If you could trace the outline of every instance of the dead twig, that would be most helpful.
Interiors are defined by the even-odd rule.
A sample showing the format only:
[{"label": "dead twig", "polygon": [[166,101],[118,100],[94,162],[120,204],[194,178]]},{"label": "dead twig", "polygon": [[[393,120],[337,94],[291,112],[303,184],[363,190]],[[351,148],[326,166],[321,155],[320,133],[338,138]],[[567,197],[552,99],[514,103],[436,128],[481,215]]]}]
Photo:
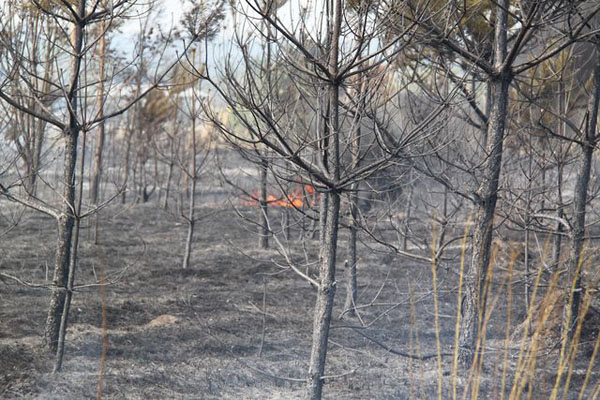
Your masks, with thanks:
[{"label": "dead twig", "polygon": [[[360,329],[353,327],[349,327],[357,333],[372,342],[385,350],[389,353],[408,358],[417,360],[424,361],[435,358],[439,355],[435,353],[420,356],[397,350],[396,350],[373,338],[364,333]],[[448,356],[452,355],[452,353],[441,353],[441,356]]]}]

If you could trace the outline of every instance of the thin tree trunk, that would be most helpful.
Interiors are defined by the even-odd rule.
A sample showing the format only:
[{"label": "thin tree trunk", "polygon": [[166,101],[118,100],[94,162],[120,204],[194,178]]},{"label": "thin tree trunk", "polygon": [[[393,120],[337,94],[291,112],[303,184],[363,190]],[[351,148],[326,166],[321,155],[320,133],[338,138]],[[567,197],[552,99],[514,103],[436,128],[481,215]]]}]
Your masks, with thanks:
[{"label": "thin tree trunk", "polygon": [[532,136],[530,135],[528,139],[529,150],[528,159],[527,193],[525,217],[525,232],[524,255],[525,279],[524,292],[525,300],[525,308],[529,311],[530,303],[529,305],[530,295],[530,250],[529,245],[531,228],[530,230],[532,203],[532,192],[533,188],[532,184],[533,180],[533,157]]},{"label": "thin tree trunk", "polygon": [[64,306],[70,261],[73,228],[74,224],[74,216],[72,210],[74,204],[75,188],[74,184],[78,131],[75,129],[74,131],[65,133],[64,137],[65,143],[65,153],[63,179],[63,201],[61,210],[61,214],[58,220],[58,236],[55,259],[55,264],[50,303],[44,334],[44,343],[50,352],[54,352],[57,350],[60,322],[62,313]]},{"label": "thin tree trunk", "polygon": [[[193,237],[195,226],[195,204],[196,182],[197,180],[195,174],[196,169],[195,152],[195,139],[193,139],[193,155],[190,167],[190,173],[193,174],[190,178],[189,201],[189,206],[187,219],[188,227],[184,257],[182,268],[184,269],[188,268],[190,264],[192,244],[193,244]],[[195,136],[195,131],[193,127],[194,134]]]},{"label": "thin tree trunk", "polygon": [[[169,201],[171,182],[173,179],[173,170],[175,165],[175,161],[178,157],[177,153],[179,153],[180,144],[180,140],[178,135],[173,135],[173,137],[170,137],[170,153],[169,166],[166,184],[166,189],[165,198],[163,206],[164,209],[167,210]],[[177,120],[179,115],[179,94],[175,94],[175,112],[174,119]]]},{"label": "thin tree trunk", "polygon": [[147,162],[147,156],[145,149],[143,157],[140,157],[140,179],[139,194],[143,204],[148,201],[147,182],[147,170],[146,166]]},{"label": "thin tree trunk", "polygon": [[[77,159],[77,143],[80,130],[77,118],[78,106],[77,88],[79,84],[85,20],[74,22],[72,40],[74,52],[71,68],[71,79],[70,86],[67,92],[70,105],[69,123],[63,135],[65,141],[63,179],[63,188],[61,212],[58,221],[58,233],[53,282],[50,301],[44,333],[44,344],[47,349],[53,352],[57,350],[60,325],[63,312],[71,262],[72,238],[75,219],[73,214],[75,194],[75,170]],[[77,8],[80,16],[85,15],[85,0],[80,0]]]},{"label": "thin tree trunk", "polygon": [[[105,138],[105,121],[103,120],[99,123],[96,141],[96,146],[94,150],[93,161],[91,173],[90,192],[90,200],[92,204],[97,205],[100,201],[100,184],[103,172],[103,157]],[[98,117],[101,118],[104,116],[104,90],[106,47],[105,21],[103,19],[100,24],[100,31],[103,33],[100,39],[98,52],[99,56],[98,75],[99,82],[97,91],[98,93],[97,103],[98,111]],[[98,244],[100,216],[100,210],[95,214],[94,221],[94,243]],[[103,0],[103,6],[106,6],[106,0]]]},{"label": "thin tree trunk", "polygon": [[134,196],[133,202],[136,204],[139,203],[139,186],[140,188],[139,179],[139,173],[138,175],[139,166],[138,164],[140,155],[136,152],[135,156],[131,165],[131,182],[133,183],[132,192]]},{"label": "thin tree trunk", "polygon": [[[28,197],[35,196],[35,191],[37,169],[35,163],[35,143],[37,135],[36,129],[37,123],[36,118],[25,113],[22,113],[24,121],[22,126],[26,131],[25,147],[26,163],[26,171],[25,190]],[[39,17],[34,16],[29,22],[29,29],[33,32],[34,38],[31,44],[30,60],[31,64],[30,68],[36,75],[39,62],[38,57]],[[34,78],[33,84],[36,91],[39,91],[39,80]],[[37,109],[38,107],[35,101],[32,101],[30,105],[32,109]]]},{"label": "thin tree trunk", "polygon": [[[442,247],[444,243],[447,231],[448,221],[448,198],[449,200],[448,192],[448,188],[444,186],[444,191],[442,203],[442,212],[441,219],[439,222],[439,232],[437,238],[437,243],[435,243],[435,252],[437,253]],[[438,268],[441,261],[441,254],[435,257],[435,261],[436,263],[435,267]]]},{"label": "thin tree trunk", "polygon": [[582,270],[586,213],[587,195],[593,158],[593,152],[598,141],[597,126],[600,98],[600,45],[596,47],[597,59],[593,75],[593,86],[591,95],[589,101],[586,116],[585,141],[582,149],[583,157],[578,169],[574,194],[573,205],[573,220],[571,266],[569,273],[569,287],[571,287],[571,282],[575,282],[574,288],[573,299],[571,306],[571,317],[568,328],[569,336],[570,341],[572,334],[572,330],[575,325],[578,315],[579,307],[583,289],[582,284]]},{"label": "thin tree trunk", "polygon": [[[556,229],[554,237],[553,250],[553,256],[551,266],[554,271],[558,270],[562,249],[561,250],[562,240],[563,224],[559,221],[564,217],[563,188],[563,182],[564,160],[562,155],[559,151],[557,159],[557,216],[559,220],[556,225]],[[557,99],[558,105],[557,109],[560,111],[561,115],[567,115],[568,111],[568,103],[563,82],[559,82],[559,95]],[[568,135],[566,122],[560,120],[558,127],[560,133],[564,138]]]},{"label": "thin tree trunk", "polygon": [[[554,236],[553,251],[553,256],[551,266],[554,272],[558,269],[561,255],[562,235],[563,230],[563,225],[561,222],[557,222]],[[560,160],[557,169],[557,217],[561,220],[564,216],[563,193],[562,194],[563,186],[563,170],[564,166],[562,160]]]},{"label": "thin tree trunk", "polygon": [[[335,277],[339,217],[340,205],[340,196],[336,188],[323,195],[328,198],[325,222],[325,230],[321,244],[319,280],[314,316],[313,335],[307,390],[308,398],[312,400],[319,400],[322,396],[324,374],[330,325],[336,286]],[[342,0],[332,0],[331,13],[328,17],[330,22],[329,72],[332,79],[330,83],[328,97],[330,111],[329,116],[329,129],[330,139],[327,148],[330,173],[333,182],[337,183],[340,179],[339,118],[339,92],[341,83],[338,79],[339,45],[342,17]]]},{"label": "thin tree trunk", "polygon": [[291,240],[291,222],[290,211],[289,207],[285,206],[283,210],[282,219],[282,227],[284,235],[285,240],[287,241]]},{"label": "thin tree trunk", "polygon": [[[70,258],[67,285],[59,329],[58,343],[53,372],[56,373],[60,371],[62,367],[69,315],[73,292],[75,272],[77,264],[78,248],[80,232],[80,228],[81,218],[80,220],[83,191],[83,182],[85,163],[85,152],[83,150],[80,165],[80,178],[77,198],[75,208],[75,217],[73,229],[71,254]],[[86,149],[86,133],[83,132],[82,149]]]},{"label": "thin tree trunk", "polygon": [[[194,176],[190,179],[189,200],[189,206],[188,215],[186,219],[188,223],[188,230],[186,240],[185,250],[182,268],[185,269],[189,268],[191,257],[191,253],[193,242],[193,238],[195,226],[195,202],[196,180]],[[192,161],[192,166],[190,167],[195,169],[195,161]]]},{"label": "thin tree trunk", "polygon": [[[163,205],[163,209],[166,210],[168,209],[168,204],[170,192],[170,186],[172,178],[173,173],[174,163],[170,160],[169,165],[168,172],[166,180],[165,196]],[[171,153],[173,157],[173,152],[171,152]]]},{"label": "thin tree trunk", "polygon": [[[308,230],[309,230],[311,239],[316,239],[318,231],[317,228],[317,222],[321,223],[320,222],[320,215],[319,213],[319,218],[316,218],[317,200],[318,196],[318,192],[315,190],[312,195],[311,200],[312,200],[310,204],[311,208],[314,212],[311,214],[315,217],[311,220]],[[321,200],[319,199],[318,207],[322,206],[321,205]]]},{"label": "thin tree trunk", "polygon": [[131,132],[126,132],[127,137],[125,139],[125,146],[122,165],[123,167],[122,175],[123,185],[123,190],[121,194],[121,203],[125,204],[127,200],[127,193],[128,181],[130,169],[130,164],[131,142]]},{"label": "thin tree trunk", "polygon": [[[99,194],[100,182],[102,174],[102,161],[105,138],[105,122],[103,121],[99,123],[96,139],[96,145],[93,157],[92,175],[90,189],[90,201],[94,204],[98,204],[99,200]],[[106,46],[106,35],[102,34],[99,43],[99,60],[98,71],[99,79],[97,104],[98,110],[98,117],[102,118],[104,114],[104,82],[105,68]],[[105,24],[102,20],[100,27],[101,32],[105,32]],[[106,0],[102,1],[105,6]]]},{"label": "thin tree trunk", "polygon": [[[194,216],[195,201],[196,179],[191,179],[190,182],[191,187],[189,191],[189,207],[187,219],[188,225],[188,229],[184,257],[182,268],[185,269],[189,268],[191,257],[191,253],[193,242],[193,238],[195,226],[195,214]],[[196,164],[193,161],[192,164]]]},{"label": "thin tree trunk", "polygon": [[[269,246],[269,229],[267,196],[268,182],[268,174],[269,162],[267,158],[268,150],[264,149],[261,154],[261,150],[257,151],[260,158],[259,166],[260,170],[260,222],[259,245],[260,249],[267,249]],[[266,39],[263,43],[263,53],[264,77],[267,90],[271,93],[275,90],[271,80],[272,42],[273,41],[271,27],[265,22],[263,25],[263,29],[266,34]],[[265,13],[276,13],[277,7],[271,8],[272,2],[264,2]]]},{"label": "thin tree trunk", "polygon": [[[357,248],[358,226],[358,196],[359,184],[356,182],[351,185],[349,198],[350,216],[349,230],[348,255],[349,259],[346,270],[346,280],[347,284],[346,291],[346,296],[344,304],[344,313],[351,317],[355,315],[355,308],[357,300]],[[355,116],[354,121],[353,135],[351,143],[351,166],[354,170],[359,166],[360,160],[360,154],[362,113],[364,108],[364,93],[366,81],[360,73],[356,82],[358,89],[355,93],[358,100],[359,108]]]},{"label": "thin tree trunk", "polygon": [[[139,102],[135,104],[132,115],[130,112],[129,127],[127,134],[124,159],[123,182],[124,187],[122,195],[122,204],[126,204],[127,189],[129,185],[128,181],[131,165],[130,166],[131,152],[131,144],[134,134],[134,130],[138,133],[138,137],[141,141],[141,124],[136,119],[140,114],[140,106]],[[139,59],[140,66],[136,74],[136,97],[140,95],[141,91],[144,57],[143,59],[145,47],[142,36],[145,34],[143,30],[140,32],[139,51]],[[136,190],[136,181],[137,155],[133,167],[133,177],[132,175],[134,193]],[[137,193],[135,196],[135,200],[137,203]]]},{"label": "thin tree trunk", "polygon": [[269,238],[268,215],[267,192],[268,164],[267,158],[262,158],[259,168],[260,168],[260,185],[261,189],[260,196],[260,222],[259,247],[262,249],[267,249],[269,246]]},{"label": "thin tree trunk", "polygon": [[[160,186],[159,177],[158,159],[158,155],[157,151],[155,147],[153,147],[153,163],[153,179],[152,188],[148,195],[149,197],[153,195]],[[158,198],[156,203],[160,204],[160,198]]]},{"label": "thin tree trunk", "polygon": [[[403,251],[408,251],[408,245],[409,227],[412,209],[412,201],[414,189],[414,185],[411,178],[411,183],[409,188],[409,192],[406,205],[404,218],[403,229],[402,247]],[[412,178],[412,171],[411,176]]]},{"label": "thin tree trunk", "polygon": [[[44,141],[44,135],[46,127],[46,122],[38,118],[37,124],[37,128],[34,133],[33,154],[32,164],[33,168],[31,180],[31,194],[35,196],[37,187],[37,178],[39,174],[41,165],[41,154]],[[44,80],[42,84],[42,93],[47,94],[50,89],[50,77],[53,70],[53,63],[48,61],[51,59],[53,53],[53,40],[48,40],[48,43],[46,53],[46,60],[44,74]],[[50,35],[52,35],[51,31]]]},{"label": "thin tree trunk", "polygon": [[328,208],[329,198],[326,193],[322,193],[320,197],[319,210],[319,241],[321,248],[325,240],[325,235],[327,219],[328,217],[327,212]]},{"label": "thin tree trunk", "polygon": [[350,219],[348,249],[348,260],[346,266],[346,277],[347,283],[346,290],[346,294],[343,311],[345,315],[351,317],[355,315],[355,308],[357,300],[357,241],[358,231],[357,222],[358,214],[357,197],[358,183],[354,183],[351,188],[350,201]]},{"label": "thin tree trunk", "polygon": [[[195,225],[195,200],[197,177],[197,167],[196,158],[197,150],[196,127],[196,110],[195,99],[196,93],[193,89],[191,104],[192,102],[191,117],[192,121],[190,144],[191,142],[191,157],[189,167],[188,177],[190,182],[189,193],[189,207],[187,219],[188,225],[188,230],[183,264],[182,268],[187,269],[190,264],[191,252],[193,241],[193,237]],[[195,49],[192,49],[191,59],[194,63],[196,58]]]},{"label": "thin tree trunk", "polygon": [[488,128],[487,158],[484,167],[484,179],[478,193],[479,200],[477,224],[474,235],[472,263],[466,277],[465,286],[464,317],[460,339],[460,358],[463,366],[467,366],[471,363],[476,344],[477,336],[481,329],[481,321],[485,319],[486,295],[483,291],[484,282],[490,262],[490,256],[494,218],[497,200],[503,150],[503,141],[506,121],[508,102],[508,92],[512,77],[510,67],[503,65],[507,54],[507,24],[509,0],[500,0],[497,5],[495,29],[495,45],[494,64],[497,73],[489,79],[493,92],[493,102],[491,107]]},{"label": "thin tree trunk", "polygon": [[323,386],[323,381],[330,325],[336,287],[335,282],[335,271],[339,213],[340,205],[340,196],[336,193],[322,194],[331,198],[328,202],[326,232],[324,236],[325,241],[321,245],[321,252],[322,256],[319,274],[319,287],[317,293],[317,298],[314,315],[312,349],[309,367],[308,392],[308,398],[312,400],[321,399]]}]

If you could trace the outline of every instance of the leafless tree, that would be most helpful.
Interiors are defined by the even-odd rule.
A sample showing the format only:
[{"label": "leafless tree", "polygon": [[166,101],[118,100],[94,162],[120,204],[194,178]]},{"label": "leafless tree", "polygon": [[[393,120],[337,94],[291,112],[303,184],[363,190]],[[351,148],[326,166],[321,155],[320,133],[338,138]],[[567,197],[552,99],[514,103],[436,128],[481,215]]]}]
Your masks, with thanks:
[{"label": "leafless tree", "polygon": [[[23,102],[18,88],[22,85],[29,85],[30,79],[43,80],[45,76],[34,70],[28,70],[19,51],[19,35],[4,34],[4,48],[7,55],[6,63],[9,67],[0,84],[0,98],[8,106],[51,126],[59,132],[64,145],[64,169],[61,184],[60,204],[55,206],[37,199],[22,198],[13,192],[14,183],[1,185],[2,195],[52,216],[57,220],[58,228],[54,274],[44,337],[45,346],[56,354],[55,372],[61,368],[69,309],[73,292],[80,221],[104,204],[83,212],[81,207],[82,197],[81,183],[77,191],[77,166],[79,137],[83,134],[84,142],[87,133],[99,124],[123,114],[154,89],[168,74],[175,64],[170,62],[163,70],[156,69],[151,83],[139,91],[125,103],[118,96],[121,88],[117,86],[101,94],[105,97],[115,96],[116,100],[110,109],[102,107],[102,112],[88,110],[86,95],[90,88],[98,85],[98,81],[87,81],[84,73],[97,42],[101,40],[110,26],[117,21],[133,18],[138,15],[139,7],[150,7],[151,3],[139,4],[135,1],[123,1],[107,4],[99,0],[82,0],[71,2],[40,2],[34,1],[26,3],[35,11],[58,24],[55,31],[45,32],[38,38],[41,47],[51,43],[65,42],[68,50],[55,56],[51,61],[56,67],[53,79],[45,81],[58,98],[51,107],[43,99],[44,93],[34,92],[31,101]],[[18,19],[12,12],[10,1],[2,6],[3,30],[8,33]],[[91,29],[101,24],[105,29]],[[107,104],[105,99],[98,104]],[[23,71],[28,71],[28,75],[23,75]],[[33,109],[29,104],[37,104]]]},{"label": "leafless tree", "polygon": [[[209,114],[227,139],[234,145],[242,143],[252,152],[255,147],[266,147],[272,155],[269,168],[277,177],[277,171],[293,171],[293,175],[278,175],[282,179],[299,176],[301,182],[310,182],[320,194],[321,202],[320,211],[321,229],[318,279],[304,277],[317,286],[313,331],[313,340],[308,378],[308,398],[321,399],[330,322],[336,286],[335,274],[336,270],[341,199],[342,194],[350,191],[356,183],[392,165],[407,147],[424,136],[436,133],[426,129],[435,120],[443,106],[435,109],[418,124],[395,133],[393,137],[383,138],[377,131],[375,121],[384,126],[394,119],[393,111],[386,108],[386,95],[374,95],[378,89],[392,81],[384,79],[389,67],[388,60],[401,52],[412,35],[415,24],[399,26],[393,35],[384,36],[388,31],[385,22],[393,15],[387,5],[374,2],[359,3],[355,8],[340,0],[332,0],[318,6],[315,10],[301,9],[299,24],[288,21],[280,13],[274,14],[262,2],[248,1],[239,4],[239,12],[244,13],[248,30],[235,36],[241,58],[228,60],[217,78],[215,67],[209,65],[205,73],[196,72],[211,84],[245,129],[242,133],[220,119],[216,113]],[[271,78],[274,83],[285,81],[293,82],[290,91],[267,90],[257,78],[263,70],[254,63],[253,53],[256,47],[251,35],[259,32],[264,23],[273,31],[271,38],[277,45]],[[363,123],[372,126],[369,134],[356,130],[357,115],[372,115],[371,121],[365,116]],[[355,77],[368,76],[369,88],[359,88],[364,81]],[[357,145],[357,132],[362,136],[360,150]],[[305,130],[301,124],[308,119],[310,123]],[[370,109],[363,112],[359,103]],[[353,98],[357,93],[364,98]],[[346,93],[345,87],[354,87]],[[256,15],[259,23],[253,22]]]},{"label": "leafless tree", "polygon": [[[484,144],[485,148],[478,188],[468,195],[476,206],[477,220],[474,231],[472,264],[466,276],[461,341],[461,360],[464,365],[470,365],[482,322],[485,318],[486,296],[484,289],[490,258],[504,147],[509,101],[509,90],[515,78],[572,45],[577,37],[590,36],[586,26],[599,10],[583,1],[578,3],[556,1],[511,2],[507,0],[489,4],[465,2],[461,5],[449,4],[445,8],[436,3],[427,4],[419,1],[409,2],[411,12],[426,8],[429,12],[429,18],[420,18],[419,24],[428,39],[424,51],[430,46],[444,49],[446,62],[454,59],[457,67],[468,71],[475,70],[486,79],[488,94],[487,114],[478,113],[485,124]],[[488,13],[492,17],[484,26],[470,27],[459,21],[477,22]],[[553,25],[565,28],[557,33],[550,30]],[[471,30],[471,34],[465,35],[466,30]]]}]

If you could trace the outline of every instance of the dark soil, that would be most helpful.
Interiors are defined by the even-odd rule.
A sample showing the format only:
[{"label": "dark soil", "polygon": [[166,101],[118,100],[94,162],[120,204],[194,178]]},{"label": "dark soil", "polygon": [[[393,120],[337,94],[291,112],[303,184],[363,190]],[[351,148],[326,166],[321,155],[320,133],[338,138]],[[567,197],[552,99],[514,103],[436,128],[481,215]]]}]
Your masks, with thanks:
[{"label": "dark soil", "polygon": [[[57,375],[51,374],[52,359],[43,353],[40,346],[48,296],[47,289],[25,286],[7,278],[0,282],[0,398],[86,399],[96,397],[102,353],[102,299],[96,282],[104,268],[111,282],[105,302],[108,344],[102,398],[129,399],[301,399],[310,351],[314,291],[306,281],[285,266],[285,259],[273,241],[271,250],[259,250],[252,226],[241,222],[233,211],[217,208],[203,208],[195,239],[191,268],[184,270],[181,266],[186,226],[176,217],[152,205],[137,205],[120,212],[117,208],[102,211],[98,245],[93,244],[93,228],[84,223],[77,277],[79,288],[74,296],[63,371]],[[436,356],[420,362],[394,353],[399,352],[429,356],[436,353],[436,335],[430,264],[368,250],[363,244],[359,266],[360,319],[339,319],[344,293],[344,235],[340,243],[337,301],[329,346],[325,397],[332,399],[375,399],[436,398],[438,373]],[[43,286],[52,272],[55,226],[52,220],[30,212],[18,227],[0,239],[0,271],[30,283]],[[441,342],[443,399],[450,396],[456,301],[457,259],[443,263],[439,269],[439,338]],[[299,237],[293,229],[291,241],[281,240],[301,269],[314,275],[315,267],[304,263],[316,261],[316,241]],[[480,377],[480,398],[492,398],[499,388],[498,353],[491,349]],[[499,300],[488,334],[490,347],[502,348],[507,303]],[[574,396],[588,365],[582,362],[582,370],[573,375]],[[468,372],[458,373],[459,397],[468,378]],[[539,393],[547,393],[549,383],[540,377]],[[596,371],[588,384],[592,388],[598,383],[599,375]],[[514,365],[518,352],[512,350],[508,365]],[[519,313],[514,313],[513,325],[519,322]],[[245,209],[248,214],[256,214],[256,209]]]}]

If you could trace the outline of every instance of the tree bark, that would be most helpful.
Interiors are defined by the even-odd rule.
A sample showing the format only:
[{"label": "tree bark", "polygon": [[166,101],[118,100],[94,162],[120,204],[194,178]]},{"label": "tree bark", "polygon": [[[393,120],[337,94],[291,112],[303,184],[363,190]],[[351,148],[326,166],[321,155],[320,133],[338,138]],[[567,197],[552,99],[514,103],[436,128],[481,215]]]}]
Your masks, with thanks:
[{"label": "tree bark", "polygon": [[328,216],[327,213],[329,200],[330,200],[326,193],[322,193],[320,197],[319,208],[319,242],[322,249],[323,244],[325,240],[326,226]]},{"label": "tree bark", "polygon": [[75,191],[75,167],[77,156],[77,151],[78,129],[76,128],[71,132],[64,133],[65,147],[63,181],[63,201],[61,210],[61,214],[58,220],[58,237],[55,258],[55,263],[50,302],[44,334],[44,345],[49,351],[54,352],[57,350],[60,322],[65,299],[68,277],[74,220],[73,210]]},{"label": "tree bark", "polygon": [[[37,127],[34,133],[33,144],[32,172],[30,184],[30,194],[34,196],[36,195],[37,183],[37,178],[39,174],[41,165],[41,154],[44,141],[44,135],[46,128],[46,122],[38,118],[37,123]],[[50,79],[53,69],[53,63],[49,61],[54,53],[53,49],[54,47],[52,40],[49,40],[47,45],[45,66],[44,73],[44,80],[42,83],[42,93],[47,94],[50,89]],[[34,104],[34,108],[38,107]]]},{"label": "tree bark", "polygon": [[[193,88],[191,104],[192,102],[191,117],[192,121],[190,144],[191,142],[191,155],[188,174],[185,176],[188,176],[190,182],[189,193],[189,207],[187,219],[188,225],[188,230],[183,263],[182,268],[187,269],[190,264],[191,254],[195,224],[195,199],[197,179],[197,164],[196,160],[197,150],[196,125],[196,110],[195,99],[196,93]],[[191,58],[192,62],[195,62],[195,49],[192,50]]]},{"label": "tree bark", "polygon": [[[554,271],[558,270],[561,255],[562,235],[563,229],[563,225],[561,222],[557,222],[554,236],[553,251],[553,256],[551,266]],[[557,169],[557,216],[560,220],[564,217],[563,194],[563,171],[564,167],[563,160],[560,160]]]},{"label": "tree bark", "polygon": [[121,194],[121,203],[125,204],[127,200],[127,190],[130,167],[131,140],[132,132],[130,131],[126,133],[124,150],[122,166],[123,167],[122,174],[123,186],[123,190]]},{"label": "tree bark", "polygon": [[268,161],[264,158],[262,158],[259,166],[260,170],[260,185],[261,189],[260,196],[260,222],[259,247],[262,249],[267,249],[269,246],[269,238],[268,215],[267,192],[268,165]]},{"label": "tree bark", "polygon": [[[96,146],[94,151],[91,182],[90,187],[90,201],[94,204],[98,204],[99,200],[99,191],[102,172],[102,161],[105,136],[105,122],[101,121],[98,127]],[[98,72],[99,78],[97,106],[98,108],[98,117],[102,118],[104,114],[104,84],[105,68],[106,46],[106,39],[105,34],[102,35],[99,42],[99,48],[98,52],[99,56]],[[105,24],[103,20],[100,25],[101,32],[105,32]]]},{"label": "tree bark", "polygon": [[358,229],[357,225],[358,211],[356,190],[358,189],[358,182],[352,185],[352,189],[350,204],[350,215],[351,219],[349,228],[348,257],[346,268],[346,279],[347,283],[346,288],[346,295],[344,305],[343,313],[350,317],[355,316],[355,308],[357,300],[357,243]]},{"label": "tree bark", "polygon": [[323,381],[330,325],[336,286],[335,277],[336,251],[337,245],[340,198],[336,192],[322,195],[328,196],[327,221],[324,238],[321,250],[322,258],[320,263],[319,278],[319,285],[314,315],[312,348],[309,367],[308,390],[308,398],[312,400],[321,399],[323,386]]},{"label": "tree bark", "polygon": [[[44,333],[44,345],[49,351],[56,352],[57,348],[61,320],[63,312],[71,262],[72,238],[74,225],[75,171],[77,160],[77,143],[80,130],[77,118],[78,108],[78,96],[77,91],[81,66],[85,20],[81,19],[73,23],[72,45],[74,54],[71,65],[71,80],[69,89],[66,93],[70,104],[69,117],[69,123],[63,135],[65,141],[63,179],[63,189],[61,213],[58,219],[58,234],[53,281],[51,296]],[[86,0],[80,0],[77,7],[78,16],[85,16]]]},{"label": "tree bark", "polygon": [[[573,287],[574,291],[572,295],[573,299],[571,306],[570,319],[567,332],[570,340],[578,315],[580,302],[582,295],[582,270],[586,213],[587,195],[594,150],[598,141],[597,124],[600,99],[600,45],[596,47],[597,59],[593,75],[593,85],[586,115],[585,138],[582,148],[583,157],[577,173],[573,204],[573,220],[571,266],[569,273],[568,287]],[[572,281],[575,285],[571,286]]]},{"label": "tree bark", "polygon": [[460,357],[462,365],[467,367],[471,363],[475,349],[477,336],[481,329],[481,321],[485,319],[486,295],[483,291],[485,280],[490,262],[490,255],[495,211],[496,207],[503,152],[503,143],[508,104],[508,92],[512,77],[510,66],[503,65],[507,55],[507,27],[509,0],[503,0],[498,2],[496,13],[494,49],[494,64],[495,72],[490,78],[493,101],[491,106],[488,127],[487,157],[484,167],[484,179],[477,193],[478,201],[478,216],[474,236],[472,262],[465,281],[464,315],[460,343]]},{"label": "tree bark", "polygon": [[[141,140],[142,137],[141,126],[140,122],[135,119],[140,116],[140,105],[138,101],[133,108],[133,114],[130,114],[129,126],[126,139],[123,170],[123,191],[121,200],[122,204],[126,204],[127,190],[128,186],[130,186],[128,182],[131,165],[130,166],[131,150],[131,142],[135,133],[137,134],[137,138]],[[144,53],[145,47],[143,37],[145,33],[143,29],[140,33],[139,42],[139,58],[140,66],[136,74],[136,90],[135,94],[138,98],[141,93],[142,79],[144,60]],[[133,163],[133,185],[134,193],[136,190],[136,180],[137,156]],[[137,193],[135,195],[135,201],[137,202],[138,198]]]},{"label": "tree bark", "polygon": [[[69,262],[69,269],[65,294],[65,299],[63,305],[63,309],[60,322],[58,336],[58,344],[55,359],[55,363],[53,371],[55,374],[61,370],[63,361],[69,314],[73,293],[75,274],[77,263],[81,218],[80,220],[83,191],[83,181],[85,165],[85,152],[82,152],[80,167],[80,176],[78,193],[74,210],[75,214],[72,238],[71,254]],[[86,149],[86,132],[83,132],[82,149]]]},{"label": "tree bark", "polygon": [[[357,300],[357,258],[358,218],[359,217],[358,198],[359,182],[355,182],[351,185],[349,198],[350,218],[349,225],[348,260],[346,264],[346,280],[347,284],[343,315],[356,316],[355,308]],[[363,74],[357,74],[356,85],[354,92],[358,104],[358,108],[354,117],[352,135],[350,146],[351,152],[351,169],[358,169],[360,162],[360,152],[362,131],[361,129],[362,117],[365,107],[365,98],[364,94],[366,85],[366,80]],[[361,25],[357,23],[356,30],[362,38]]]},{"label": "tree bark", "polygon": [[[329,198],[323,204],[327,204],[327,209],[325,221],[325,231],[321,243],[319,281],[314,317],[312,346],[307,389],[307,397],[312,400],[319,400],[322,396],[324,374],[330,325],[336,286],[335,278],[340,202],[340,196],[335,186],[323,196]],[[326,149],[331,180],[336,184],[340,180],[339,117],[339,92],[341,83],[338,79],[339,45],[342,17],[342,0],[332,0],[331,14],[328,15],[330,36],[329,45],[329,71],[331,78],[328,91],[329,113],[329,128],[330,140]]]},{"label": "tree bark", "polygon": [[[165,196],[163,204],[163,209],[166,210],[168,209],[168,204],[170,192],[170,188],[173,172],[174,165],[173,160],[169,162],[168,172],[166,180]],[[171,151],[171,156],[174,157],[173,151]]]}]

